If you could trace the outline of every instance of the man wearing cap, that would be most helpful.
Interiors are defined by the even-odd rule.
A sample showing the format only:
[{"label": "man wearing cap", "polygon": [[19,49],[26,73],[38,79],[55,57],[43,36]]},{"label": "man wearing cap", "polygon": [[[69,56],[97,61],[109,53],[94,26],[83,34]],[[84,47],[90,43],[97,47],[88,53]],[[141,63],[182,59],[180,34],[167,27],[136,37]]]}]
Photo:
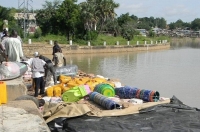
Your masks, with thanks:
[{"label": "man wearing cap", "polygon": [[[35,92],[34,96],[37,97],[38,97],[38,92],[39,92],[39,96],[40,95],[43,95],[44,93],[44,86],[45,88],[44,84],[45,86],[44,79],[44,72],[45,74],[44,66],[46,63],[45,61],[39,58],[39,53],[37,52],[34,53],[34,58],[30,58],[28,61],[28,63],[32,70],[32,75],[33,81],[35,88]],[[40,89],[40,93],[39,91],[39,87]]]}]

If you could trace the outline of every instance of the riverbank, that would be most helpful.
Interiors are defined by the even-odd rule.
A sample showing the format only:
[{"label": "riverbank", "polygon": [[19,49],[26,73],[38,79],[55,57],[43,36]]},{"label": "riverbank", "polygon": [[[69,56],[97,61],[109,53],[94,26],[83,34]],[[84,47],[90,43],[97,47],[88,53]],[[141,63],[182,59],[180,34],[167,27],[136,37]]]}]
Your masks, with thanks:
[{"label": "riverbank", "polygon": [[[63,44],[59,46],[62,48],[62,52],[65,54],[83,54],[100,53],[115,53],[120,52],[118,53],[125,52],[134,52],[139,51],[156,50],[169,49],[170,47],[170,43],[162,43],[158,44],[153,44],[135,45],[123,45],[105,46],[88,46],[70,45],[65,45]],[[53,45],[47,44],[24,44],[23,47],[23,49],[25,56],[29,56],[33,54],[33,53],[37,51],[38,52],[41,54],[46,55],[51,55],[52,53],[52,49]]]}]

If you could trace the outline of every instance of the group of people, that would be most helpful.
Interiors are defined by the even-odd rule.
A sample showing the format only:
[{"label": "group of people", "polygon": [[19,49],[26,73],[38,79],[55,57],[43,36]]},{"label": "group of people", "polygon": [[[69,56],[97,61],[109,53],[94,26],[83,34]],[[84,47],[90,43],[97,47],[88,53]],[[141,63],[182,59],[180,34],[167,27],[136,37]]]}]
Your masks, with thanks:
[{"label": "group of people", "polygon": [[39,52],[35,52],[33,56],[35,57],[29,59],[26,61],[28,65],[29,65],[32,70],[32,72],[33,84],[32,84],[35,91],[34,97],[38,97],[38,95],[43,95],[45,90],[45,86],[46,82],[50,81],[51,79],[51,74],[53,77],[54,85],[57,84],[56,68],[61,67],[66,65],[66,59],[63,54],[61,49],[57,41],[54,41],[53,52],[52,54],[53,56],[52,60],[45,56],[40,54]]},{"label": "group of people", "polygon": [[24,56],[22,48],[22,41],[16,30],[12,30],[10,34],[11,35],[9,35],[7,30],[5,29],[4,28],[3,33],[1,38],[0,49],[0,63],[2,63],[4,61],[15,61],[20,62],[22,57]]},{"label": "group of people", "polygon": [[23,61],[24,56],[22,48],[22,41],[16,30],[12,30],[10,34],[10,36],[6,29],[4,29],[2,33],[0,44],[0,63],[5,62],[3,61],[10,62],[25,62],[31,69],[32,73],[33,85],[35,92],[34,96],[37,97],[39,96],[37,95],[43,95],[45,90],[45,83],[51,79],[51,75],[53,75],[54,86],[57,82],[57,78],[55,72],[56,72],[56,68],[59,67],[66,65],[66,60],[59,45],[57,41],[54,41],[53,52],[52,54],[53,56],[52,60],[42,55],[38,52],[35,52],[33,56],[25,61]]},{"label": "group of people", "polygon": [[[34,58],[30,58],[28,61],[28,64],[31,66],[32,70],[33,85],[34,85],[35,92],[34,96],[37,97],[39,96],[37,95],[43,95],[44,93],[45,83],[49,81],[51,78],[51,74],[53,77],[54,85],[57,84],[57,77],[55,71],[56,73],[56,68],[61,67],[66,65],[66,59],[63,54],[61,49],[57,42],[56,40],[54,43],[53,50],[53,54],[52,52],[53,58],[52,60],[42,55],[38,52],[35,52],[34,54]],[[40,88],[40,93],[39,91]]]}]

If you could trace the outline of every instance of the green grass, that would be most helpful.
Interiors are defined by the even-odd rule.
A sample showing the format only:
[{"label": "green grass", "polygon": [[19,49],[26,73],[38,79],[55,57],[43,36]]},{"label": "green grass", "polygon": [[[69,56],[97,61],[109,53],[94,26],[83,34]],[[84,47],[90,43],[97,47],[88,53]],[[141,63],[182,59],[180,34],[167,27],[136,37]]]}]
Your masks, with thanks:
[{"label": "green grass", "polygon": [[[90,41],[91,45],[95,46],[99,46],[104,44],[105,41],[106,43],[106,45],[116,45],[117,41],[119,42],[119,45],[127,45],[127,40],[120,36],[117,37],[111,36],[100,34],[96,40],[94,40]],[[29,35],[24,41],[24,43],[28,43],[28,39],[31,39],[33,44],[34,42],[39,43],[49,43],[50,40],[55,41],[55,40],[58,41],[59,44],[69,44],[66,37],[65,36],[55,35],[49,35],[43,36],[37,39],[32,36],[34,35]],[[134,36],[134,39],[130,41],[129,42],[130,45],[136,45],[138,40],[139,42],[139,44],[144,44],[146,40],[148,45],[149,44],[150,44],[152,40],[155,44],[156,41],[158,41],[158,44],[160,40],[168,40],[169,43],[170,39],[170,38],[165,36],[157,37],[152,37],[154,38],[149,37],[139,36]],[[74,46],[75,44],[80,45],[87,45],[88,41],[82,40],[77,40],[75,41],[77,42],[73,41]]]},{"label": "green grass", "polygon": [[[104,41],[106,41],[106,44],[109,45],[115,45],[117,42],[118,40],[120,46],[121,45],[127,45],[127,40],[120,36],[118,37],[110,36],[102,35],[102,34],[98,36],[97,40],[93,41],[91,41],[91,45],[103,45]],[[139,44],[144,44],[146,40],[148,45],[149,44],[150,44],[152,40],[155,44],[156,40],[158,42],[161,40],[166,40],[170,41],[170,38],[165,36],[151,38],[149,37],[139,36],[135,36],[133,40],[129,41],[129,44],[132,45],[136,45],[138,40],[139,42]]]}]

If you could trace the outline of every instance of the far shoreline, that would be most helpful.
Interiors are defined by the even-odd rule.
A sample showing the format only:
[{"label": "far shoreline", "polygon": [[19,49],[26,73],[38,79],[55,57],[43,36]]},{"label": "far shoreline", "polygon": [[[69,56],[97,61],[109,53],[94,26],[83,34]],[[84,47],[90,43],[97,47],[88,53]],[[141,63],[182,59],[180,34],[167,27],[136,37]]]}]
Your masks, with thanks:
[{"label": "far shoreline", "polygon": [[[70,45],[60,44],[60,46],[62,49],[63,54],[87,54],[104,53],[113,53],[130,52],[146,51],[157,50],[170,49],[170,43],[160,43],[158,44],[152,44],[134,45],[121,45],[103,46],[88,46]],[[40,54],[47,55],[52,55],[52,51],[53,45],[47,44],[24,44],[22,45],[23,51],[25,56],[32,56],[35,51],[39,52]]]}]

